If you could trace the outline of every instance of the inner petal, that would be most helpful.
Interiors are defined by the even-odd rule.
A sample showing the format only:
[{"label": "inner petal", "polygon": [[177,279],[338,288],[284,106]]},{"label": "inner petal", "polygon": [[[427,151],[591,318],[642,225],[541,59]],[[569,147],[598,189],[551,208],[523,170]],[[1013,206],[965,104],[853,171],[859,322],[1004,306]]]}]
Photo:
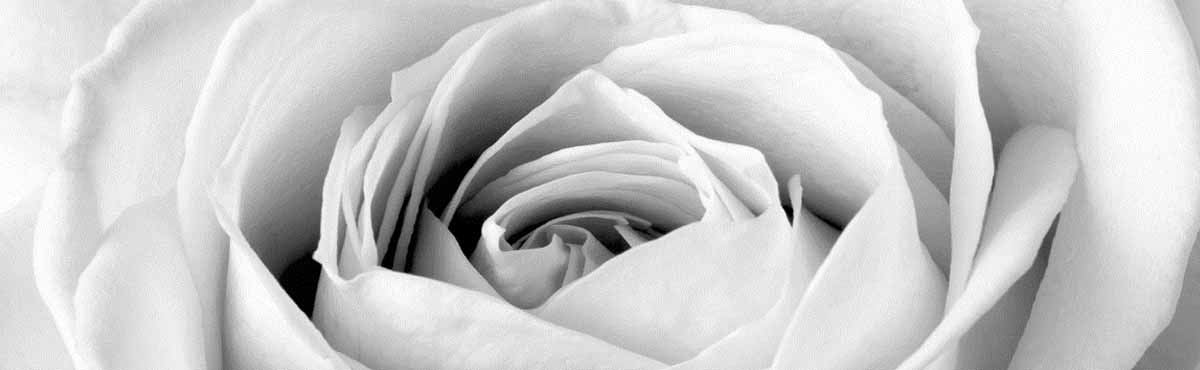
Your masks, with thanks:
[{"label": "inner petal", "polygon": [[[512,197],[484,222],[477,247],[470,260],[500,294],[515,305],[526,308],[537,306],[562,286],[570,260],[570,243],[584,247],[593,236],[580,237],[570,232],[549,236],[549,243],[539,245],[538,241],[545,241],[547,231],[563,231],[562,219],[555,220],[557,215],[594,211],[604,211],[640,215],[648,223],[664,230],[671,230],[699,220],[704,211],[694,189],[688,184],[667,178],[603,172],[588,172],[569,176],[540,185]],[[522,237],[522,233],[533,228],[533,243]],[[539,225],[554,225],[549,229],[537,231]],[[518,240],[515,247],[509,240]],[[586,230],[578,226],[572,226],[579,230]]]}]

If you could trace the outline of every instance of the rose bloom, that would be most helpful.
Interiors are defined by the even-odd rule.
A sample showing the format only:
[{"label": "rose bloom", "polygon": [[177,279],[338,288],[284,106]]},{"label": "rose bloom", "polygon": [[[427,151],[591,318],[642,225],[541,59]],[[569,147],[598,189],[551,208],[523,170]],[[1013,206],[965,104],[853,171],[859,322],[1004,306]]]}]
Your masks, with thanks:
[{"label": "rose bloom", "polygon": [[[4,369],[51,363],[83,369],[1116,369],[1200,369],[1200,254],[1191,254],[1200,222],[1200,79],[1196,55],[1200,3],[1190,0],[822,0],[728,1],[588,0],[514,1],[328,0],[215,1],[145,0],[115,26],[100,56],[77,69],[62,106],[61,153],[48,162],[49,179],[0,220],[15,269],[5,273],[9,301]],[[14,83],[4,109],[32,125],[58,116],[55,88],[97,40],[24,50],[42,40],[27,31],[9,54],[28,56],[4,71]],[[103,29],[117,18],[79,4],[63,23]],[[23,154],[22,177],[41,179],[36,154]],[[64,357],[38,363],[39,352]]]}]

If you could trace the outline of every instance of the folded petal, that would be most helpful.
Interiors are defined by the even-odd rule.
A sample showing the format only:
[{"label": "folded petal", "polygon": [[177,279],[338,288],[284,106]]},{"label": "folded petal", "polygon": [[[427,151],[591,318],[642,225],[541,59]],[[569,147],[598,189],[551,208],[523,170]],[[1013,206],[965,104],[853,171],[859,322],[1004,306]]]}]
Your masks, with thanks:
[{"label": "folded petal", "polygon": [[896,165],[846,227],[812,280],[783,337],[774,360],[773,368],[800,369],[836,369],[840,370],[893,368],[921,342],[941,317],[946,287],[945,279],[920,243],[917,233],[912,200],[900,168]]},{"label": "folded petal", "polygon": [[1146,370],[1159,369],[1194,369],[1200,365],[1200,253],[1196,253],[1200,244],[1194,244],[1188,262],[1179,299],[1175,308],[1175,313],[1170,323],[1145,352],[1134,368]]},{"label": "folded petal", "polygon": [[324,272],[319,288],[314,321],[335,348],[373,369],[445,369],[449,370],[562,369],[659,369],[662,364],[595,338],[546,322],[491,296],[417,276],[374,268],[347,281]]},{"label": "folded petal", "polygon": [[[600,60],[613,49],[623,45],[721,23],[741,23],[754,21],[743,14],[675,5],[658,1],[593,0],[589,1],[550,1],[506,14],[474,44],[460,55],[438,85],[417,136],[426,139],[418,145],[420,160],[412,190],[412,199],[423,199],[436,182],[457,183],[461,175],[450,171],[467,165],[523,116],[552,94],[567,77]],[[404,213],[399,250],[406,251],[420,203],[410,201]],[[430,208],[438,212],[448,202],[454,187],[438,187],[447,194],[432,194]],[[397,253],[395,265],[404,266],[407,253]]]},{"label": "folded petal", "polygon": [[[1030,267],[1033,263],[1043,238],[1066,200],[1078,166],[1072,137],[1066,131],[1042,126],[1030,126],[1021,130],[1010,139],[1001,155],[996,176],[996,187],[993,192],[979,252],[970,276],[958,300],[950,304],[942,321],[919,348],[901,365],[898,369],[922,369],[940,355],[945,348],[954,346],[958,338],[968,331]],[[947,361],[955,362],[951,353]]]},{"label": "folded petal", "polygon": [[233,369],[277,369],[296,368],[337,370],[351,369],[350,365],[328,344],[309,319],[288,296],[252,248],[235,222],[226,202],[230,198],[215,198],[214,205],[219,222],[230,238],[230,244],[225,293],[225,302],[222,331],[225,349],[223,365]]},{"label": "folded petal", "polygon": [[551,296],[544,305],[534,311],[538,316],[560,325],[587,333],[609,342],[667,363],[676,363],[692,357],[739,326],[763,315],[779,300],[794,242],[785,217],[778,208],[748,220],[707,220],[688,225],[627,251]]},{"label": "folded petal", "polygon": [[[672,370],[739,369],[769,368],[789,323],[807,288],[838,236],[837,231],[805,209],[801,207],[793,218],[792,230],[794,242],[787,280],[783,287],[783,295],[768,312],[761,317],[743,325],[692,358],[671,367]],[[788,186],[791,199],[802,199],[799,176],[794,176],[789,182]]]},{"label": "folded petal", "polygon": [[0,43],[0,55],[6,56],[0,63],[0,86],[5,86],[0,98],[0,172],[5,180],[0,185],[0,210],[6,210],[18,204],[26,195],[43,182],[57,161],[59,123],[63,102],[70,88],[72,72],[104,50],[105,37],[112,26],[118,22],[136,2],[127,0],[114,0],[79,2],[68,1],[17,0],[0,2],[0,14],[8,15],[0,28],[0,33],[7,35]]},{"label": "folded petal", "polygon": [[1047,67],[1064,64],[1066,84],[1076,89],[1049,108],[1060,113],[1066,125],[1074,126],[1081,169],[1061,217],[1047,269],[1022,340],[1010,369],[1035,369],[1075,367],[1130,369],[1171,320],[1183,282],[1188,256],[1200,224],[1200,174],[1194,170],[1200,163],[1200,77],[1195,54],[1187,46],[1189,39],[1174,4],[1163,0],[1133,4],[1119,0],[1043,4],[1044,16],[1061,25],[1063,33],[1051,33],[1054,42],[1072,45],[1066,58]]},{"label": "folded petal", "polygon": [[442,221],[436,218],[428,209],[422,211],[421,218],[417,225],[417,234],[414,240],[413,260],[412,267],[409,272],[415,275],[426,277],[455,285],[500,298],[499,294],[471,263],[464,254],[461,246]]},{"label": "folded petal", "polygon": [[1192,42],[1197,53],[1200,54],[1200,4],[1195,1],[1183,0],[1176,0],[1176,4],[1179,8],[1185,23],[1190,32]]},{"label": "folded petal", "polygon": [[[618,49],[595,68],[623,86],[644,93],[674,119],[702,136],[752,147],[762,151],[780,184],[793,174],[804,173],[808,181],[805,207],[839,225],[844,225],[865,200],[882,175],[882,171],[898,159],[882,113],[878,96],[860,84],[834,51],[817,38],[788,27],[760,25],[730,25],[666,37]],[[941,193],[913,165],[912,188],[918,202],[921,234],[941,265],[945,263],[949,248],[948,211]]]},{"label": "folded petal", "polygon": [[0,332],[10,333],[0,338],[0,348],[4,348],[6,355],[0,359],[0,368],[42,368],[69,369],[72,365],[64,340],[58,333],[49,311],[39,295],[36,287],[33,267],[31,263],[33,250],[33,230],[41,200],[41,193],[35,192],[24,199],[16,206],[0,214],[0,251],[5,257],[0,263],[0,281],[4,282],[4,289],[0,289],[0,302],[6,302],[0,309],[0,317],[10,318],[0,321]]},{"label": "folded petal", "polygon": [[[100,233],[127,207],[150,197],[164,194],[173,187],[182,156],[183,133],[221,35],[235,16],[246,6],[246,1],[147,1],[139,4],[113,31],[103,55],[76,72],[72,89],[65,103],[61,141],[65,149],[60,164],[46,185],[44,206],[39,218],[35,258],[39,286],[65,338],[74,338],[75,312],[72,301],[78,276],[100,245]],[[217,311],[214,298],[219,287],[200,274],[194,279],[200,291],[207,340],[204,344],[210,363],[219,361],[218,325],[213,312]],[[198,257],[191,251],[185,251],[189,261]]]},{"label": "folded petal", "polygon": [[78,369],[125,369],[206,368],[202,307],[184,255],[172,197],[159,197],[131,207],[118,218],[107,232],[93,259],[81,273],[74,299],[76,312],[74,332],[76,336],[68,340],[78,352]]}]

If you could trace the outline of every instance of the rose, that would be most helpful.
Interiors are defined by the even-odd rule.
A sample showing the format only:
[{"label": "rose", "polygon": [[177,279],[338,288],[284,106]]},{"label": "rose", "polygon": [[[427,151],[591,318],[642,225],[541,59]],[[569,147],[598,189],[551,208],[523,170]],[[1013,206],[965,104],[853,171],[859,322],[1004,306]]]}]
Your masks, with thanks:
[{"label": "rose", "polygon": [[[1038,240],[1057,210],[1074,173],[1069,139],[1051,129],[1030,128],[1008,141],[1009,123],[1036,124],[1064,122],[1075,129],[1082,170],[1063,217],[1068,221],[1059,226],[1045,281],[1023,340],[1013,366],[1019,368],[1060,364],[1131,367],[1168,319],[1184,268],[1182,262],[1196,228],[1192,224],[1194,182],[1187,172],[1171,170],[1190,167],[1194,152],[1191,125],[1194,121],[1195,57],[1183,44],[1187,40],[1170,4],[1141,7],[1116,3],[1102,9],[1073,3],[1059,10],[1071,21],[1048,33],[1053,42],[1035,43],[1038,48],[1023,48],[1029,33],[1015,32],[1028,22],[1037,24],[1053,13],[1031,12],[1028,20],[999,17],[1007,12],[1036,8],[1037,4],[971,4],[976,20],[985,31],[980,52],[985,79],[996,86],[983,88],[985,98],[994,91],[1000,102],[988,105],[996,142],[1008,142],[1000,159],[986,225],[983,212],[992,176],[988,135],[975,94],[972,28],[965,12],[950,5],[937,3],[907,12],[888,12],[888,7],[861,8],[839,5],[787,4],[813,12],[792,18],[767,7],[754,12],[771,21],[773,17],[822,36],[872,68],[879,78],[846,56],[846,63],[856,69],[859,79],[883,98],[885,112],[896,140],[913,155],[914,162],[897,161],[890,153],[890,141],[867,141],[879,161],[838,140],[855,140],[862,135],[830,135],[831,148],[814,154],[848,154],[830,163],[847,166],[847,171],[833,171],[809,163],[778,160],[794,152],[777,150],[782,144],[769,141],[740,143],[763,150],[775,176],[787,180],[789,164],[805,178],[805,205],[840,226],[848,223],[838,244],[869,246],[881,244],[857,235],[881,233],[874,225],[903,237],[896,258],[882,258],[886,271],[916,272],[924,259],[913,256],[912,213],[916,213],[923,242],[931,245],[931,254],[949,270],[948,314],[942,317],[929,306],[931,294],[895,297],[903,292],[883,275],[865,280],[856,269],[854,253],[861,253],[863,261],[881,260],[880,256],[840,245],[823,265],[809,290],[826,294],[808,293],[798,307],[798,319],[780,337],[778,347],[763,335],[733,335],[704,350],[717,360],[740,360],[730,352],[752,361],[762,361],[761,352],[782,366],[820,360],[820,356],[864,349],[854,343],[835,343],[830,347],[805,346],[803,341],[821,339],[808,335],[816,323],[838,328],[842,338],[868,334],[884,344],[869,346],[873,352],[884,352],[880,358],[841,356],[839,360],[895,362],[917,347],[904,366],[913,366],[944,353],[943,361],[955,361],[953,351],[940,351],[965,331],[1032,262]],[[438,44],[425,38],[380,33],[380,28],[407,31],[420,28],[403,23],[436,19],[450,29],[431,32],[444,36],[475,19],[445,22],[451,16],[483,18],[488,15],[459,9],[448,10],[434,6],[419,14],[411,8],[390,9],[409,18],[380,20],[389,9],[372,9],[373,4],[357,4],[366,9],[344,9],[324,4],[269,4],[258,6],[237,23],[222,47],[192,115],[192,96],[173,97],[153,114],[136,98],[153,90],[94,87],[112,79],[119,83],[142,82],[140,72],[169,82],[163,86],[181,84],[197,91],[208,62],[203,56],[215,49],[216,41],[156,43],[156,37],[194,37],[200,41],[222,33],[228,18],[240,10],[207,4],[149,4],[117,32],[113,50],[83,72],[66,114],[69,144],[63,167],[51,180],[39,227],[39,282],[53,312],[79,363],[120,367],[124,349],[159,347],[165,351],[135,353],[131,361],[147,360],[148,355],[178,356],[185,360],[238,365],[251,360],[295,360],[308,356],[325,356],[337,364],[332,351],[280,293],[257,260],[258,254],[275,269],[291,254],[301,254],[315,235],[302,231],[315,229],[314,208],[315,180],[322,177],[324,159],[334,138],[330,123],[352,106],[368,101],[376,75],[402,67]],[[123,157],[140,155],[116,149],[129,146],[126,136],[107,129],[137,131],[139,122],[156,123],[166,144],[182,141],[182,128],[190,115],[188,147],[179,178],[178,207],[170,196],[125,210],[151,195],[168,191],[176,182],[173,173],[181,161],[177,156],[138,161]],[[907,299],[884,307],[911,309],[914,317],[927,319],[908,321],[899,331],[890,326],[861,327],[864,318],[880,317],[865,310],[832,311],[817,302],[842,302],[831,294],[844,286],[868,293],[856,297]],[[488,307],[467,319],[500,318],[519,321],[530,317],[475,295],[405,275],[367,272],[370,278],[398,279],[418,293]],[[529,354],[527,349],[503,347],[501,353],[519,360],[574,353],[561,351],[597,351],[607,359],[619,359],[629,348],[612,348],[535,321],[527,325],[522,321],[514,328],[581,341],[579,345],[516,357],[514,353]],[[921,123],[934,123],[954,132],[954,186],[948,189],[947,146],[928,145],[931,136],[920,136]],[[1175,43],[1155,59],[1126,63],[1127,49],[1146,45],[1138,42],[1110,42],[1166,39]],[[366,296],[349,295],[349,301],[379,299],[370,293],[402,288],[392,283],[368,290],[373,279],[323,284],[344,289],[330,294],[368,292]],[[1006,357],[1015,344],[971,348],[969,336],[958,356],[958,365],[977,361],[1006,361],[1002,359],[972,357],[983,347],[991,356]],[[1146,225],[1125,215],[1121,205],[1155,210],[1136,214],[1177,215],[1161,225]],[[820,119],[824,113],[843,119],[838,103],[871,111],[868,98],[847,99],[817,106],[826,110],[811,114]],[[293,50],[289,42],[271,42],[271,36],[288,40],[285,30],[310,29],[312,47]],[[1153,176],[1154,182],[1180,191],[1147,195],[1125,181]],[[1130,132],[1124,123],[1136,117],[1165,117],[1155,123],[1165,125],[1162,130]],[[949,242],[946,207],[937,201],[949,189],[954,213],[954,250],[967,253],[947,253]],[[132,305],[137,310],[126,312],[105,305],[114,299],[143,297],[149,290],[156,301]],[[1125,259],[1132,240],[1146,240],[1162,249],[1141,258]],[[131,45],[177,47],[182,51],[151,56],[133,53]],[[1125,333],[1123,342],[1099,337],[1090,331],[1095,324]],[[378,363],[388,359],[369,357],[382,352],[361,347],[377,343],[356,343],[354,357]],[[352,305],[336,299],[327,309],[375,310],[379,301]],[[1129,104],[1112,91],[1136,91],[1158,98]],[[1120,277],[1096,285],[1095,274],[1111,274],[1114,269],[1097,270],[1097,266],[1120,263]],[[913,201],[907,195],[910,186],[898,180],[895,162],[909,163],[906,173],[912,179]],[[323,327],[323,333],[339,350],[351,351],[339,336],[337,328]],[[1022,76],[1020,69],[1052,72],[1049,84]],[[300,138],[277,139],[282,131],[295,132],[311,124],[325,128],[322,132],[300,132]],[[164,14],[185,10],[197,16],[189,22],[169,22]],[[184,71],[178,74],[164,74],[139,62],[161,63]],[[1018,317],[996,326],[1004,330],[1020,330],[1025,319]],[[169,335],[150,339],[142,336],[141,327],[152,326]],[[1107,66],[1139,67],[1145,74],[1119,74]],[[795,39],[773,40],[762,47],[786,49]],[[930,314],[942,322],[929,338],[923,338],[934,322],[928,320]],[[883,123],[861,113],[849,122]],[[145,313],[171,314],[172,319],[145,320]],[[1128,296],[1145,297],[1150,306],[1131,305]],[[503,341],[485,342],[486,336],[470,336],[481,345],[499,346]],[[406,222],[412,223],[420,207],[408,206]],[[824,76],[846,75],[838,62]],[[840,97],[834,92],[812,95],[813,101]],[[353,27],[329,27],[344,19],[356,19]],[[404,328],[381,320],[367,323],[390,329]],[[1072,62],[1086,68],[1055,75]],[[216,189],[219,207],[213,208],[206,195]],[[439,327],[433,332],[451,339],[453,331]],[[775,110],[755,109],[741,113],[769,115]],[[231,237],[229,257],[222,255],[224,240]],[[1009,297],[1021,301],[1019,290],[1000,300],[1003,308]],[[1107,14],[1122,14],[1121,20],[1108,24]],[[1029,65],[1005,63],[1016,55]],[[311,69],[320,72],[339,72],[336,76],[304,73]],[[1103,30],[1117,30],[1122,37],[1106,37]],[[273,326],[274,331],[256,331],[254,325]],[[876,135],[883,126],[875,125],[864,136]],[[298,164],[319,163],[316,168],[292,168]],[[249,307],[251,297],[269,305]],[[288,176],[271,176],[263,170],[277,170]],[[214,186],[208,182],[214,172],[221,174]],[[225,217],[224,229],[216,226],[216,217]],[[835,180],[856,177],[861,181],[839,183]],[[812,119],[813,124],[831,125],[829,120]],[[1175,321],[1187,324],[1187,315],[1177,315]],[[937,291],[936,278],[924,287]],[[589,334],[619,339],[622,334],[596,334]],[[486,365],[497,365],[483,357],[474,358]],[[1122,107],[1122,112],[1107,112],[1108,106]],[[735,177],[715,177],[724,182],[737,181]],[[758,190],[770,193],[770,187],[759,183]],[[933,181],[923,180],[919,170],[924,170]],[[133,91],[127,95],[96,91]],[[344,320],[352,316],[337,315],[328,320]],[[888,36],[896,30],[903,30],[895,40]],[[160,27],[181,30],[149,32]],[[415,194],[431,183],[417,184]],[[1081,304],[1101,307],[1082,311]],[[433,304],[408,307],[428,310]],[[334,14],[313,19],[308,14]],[[111,71],[128,69],[133,76]],[[436,151],[430,167],[438,167]],[[392,49],[374,46],[386,41]],[[404,310],[390,310],[392,316],[403,314]],[[325,182],[336,188],[340,179]],[[441,75],[415,74],[431,79]],[[744,96],[760,91],[747,88]],[[804,208],[797,207],[796,215],[804,215]],[[1103,162],[1112,158],[1123,158],[1115,163]],[[891,39],[896,42],[885,46],[881,41]],[[917,202],[915,212],[906,202]],[[129,164],[113,169],[111,163]],[[1088,244],[1090,249],[1079,249],[1078,244]],[[653,90],[653,86],[642,86],[638,90]],[[355,329],[349,336],[367,332]],[[1165,336],[1168,349],[1173,338]],[[980,326],[992,322],[986,316]],[[257,60],[265,65],[245,64]],[[975,254],[976,239],[982,241]],[[148,243],[165,247],[147,248]],[[294,22],[302,27],[285,27]],[[745,316],[762,313],[762,308]],[[1120,320],[1101,321],[1097,317]],[[179,213],[178,227],[173,219]],[[469,348],[460,342],[456,348]],[[247,252],[256,247],[257,255]],[[118,271],[133,266],[132,271]]]}]

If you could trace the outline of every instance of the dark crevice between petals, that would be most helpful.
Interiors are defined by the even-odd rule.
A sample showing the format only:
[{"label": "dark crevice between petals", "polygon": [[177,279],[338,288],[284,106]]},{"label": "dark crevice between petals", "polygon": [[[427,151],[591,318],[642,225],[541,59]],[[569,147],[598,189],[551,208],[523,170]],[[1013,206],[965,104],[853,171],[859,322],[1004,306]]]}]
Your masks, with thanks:
[{"label": "dark crevice between petals", "polygon": [[278,275],[277,280],[291,299],[308,317],[312,316],[318,281],[321,273],[321,264],[312,258],[299,258],[290,264]]}]

